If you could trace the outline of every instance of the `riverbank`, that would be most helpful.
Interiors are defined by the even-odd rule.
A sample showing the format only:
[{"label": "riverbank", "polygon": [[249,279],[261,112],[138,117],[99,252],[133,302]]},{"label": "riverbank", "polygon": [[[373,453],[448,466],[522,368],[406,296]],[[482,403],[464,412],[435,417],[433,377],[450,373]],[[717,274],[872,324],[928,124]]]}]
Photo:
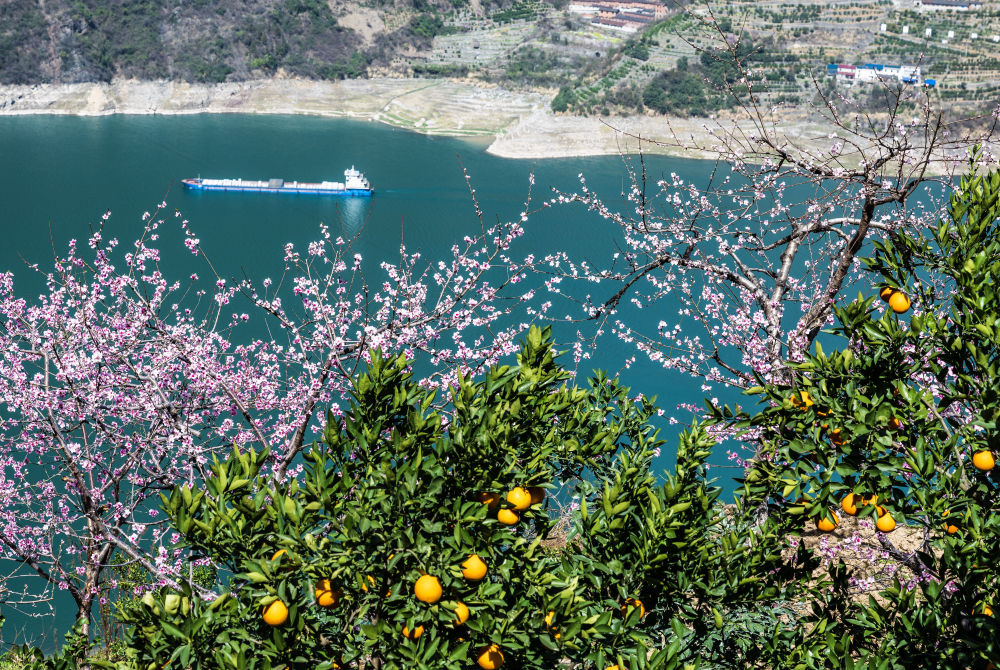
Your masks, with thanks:
[{"label": "riverbank", "polygon": [[[715,153],[703,149],[717,143],[718,133],[743,125],[733,118],[675,118],[639,115],[604,119],[553,114],[549,106],[551,95],[542,92],[518,91],[477,83],[440,79],[377,78],[337,81],[273,79],[217,84],[195,84],[182,82],[118,80],[108,83],[21,86],[0,85],[0,115],[49,114],[81,115],[234,113],[249,114],[301,114],[369,120],[428,134],[445,135],[489,142],[488,153],[507,158],[537,159],[633,153],[641,144],[643,151],[687,158],[714,158]],[[829,131],[803,112],[787,112],[776,122],[787,140],[800,148],[809,148],[821,152],[829,148]],[[756,134],[752,124],[746,123],[746,135]]]},{"label": "riverbank", "polygon": [[[67,115],[236,113],[255,114],[301,114],[369,120],[424,133],[489,141],[488,152],[501,157],[535,159],[596,155],[611,155],[636,150],[639,138],[664,139],[669,132],[704,143],[712,141],[704,119],[669,119],[670,129],[664,117],[638,116],[607,119],[554,115],[549,108],[551,95],[449,80],[380,78],[329,82],[279,79],[217,84],[120,80],[109,83],[89,83],[58,85],[0,86],[0,115],[54,114]],[[707,155],[689,148],[642,143],[644,151],[702,159]]]}]

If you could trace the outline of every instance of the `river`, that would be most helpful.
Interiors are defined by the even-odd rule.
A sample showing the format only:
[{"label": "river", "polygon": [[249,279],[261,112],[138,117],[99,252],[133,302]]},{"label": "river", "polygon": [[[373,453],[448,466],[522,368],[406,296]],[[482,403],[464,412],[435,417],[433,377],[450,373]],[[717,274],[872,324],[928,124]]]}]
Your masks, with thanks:
[{"label": "river", "polygon": [[[355,249],[365,257],[370,277],[380,260],[397,258],[401,237],[410,251],[420,251],[424,259],[446,258],[452,243],[481,229],[462,169],[466,169],[487,223],[520,215],[534,173],[534,203],[553,196],[550,189],[576,190],[579,174],[586,175],[588,186],[614,202],[623,188],[625,172],[621,157],[602,157],[525,161],[498,158],[484,153],[486,144],[417,134],[374,123],[292,116],[193,115],[189,116],[41,116],[0,118],[0,231],[0,271],[13,271],[18,294],[29,299],[39,293],[44,282],[29,266],[51,267],[53,248],[63,252],[70,239],[84,240],[105,211],[112,212],[108,231],[129,245],[142,229],[141,215],[164,201],[190,221],[212,263],[224,277],[279,277],[284,245],[289,241],[300,247],[317,238],[321,222],[359,236]],[[564,250],[573,258],[603,261],[616,249],[617,229],[579,206],[559,206],[530,217],[525,236],[513,253],[518,256]],[[343,169],[353,165],[364,172],[377,191],[372,200],[184,191],[179,180],[191,176],[341,180]],[[659,396],[659,405],[686,424],[691,416],[675,408],[679,402],[702,403],[700,381],[666,371],[640,358],[621,376],[635,391]],[[646,161],[652,176],[676,172],[697,183],[708,176],[710,164],[655,155]],[[616,372],[635,351],[606,335],[591,364]],[[40,634],[38,619],[30,623],[7,611],[4,640]],[[164,271],[185,272],[190,258],[178,244],[164,251]],[[663,419],[663,437],[669,440],[657,466],[670,467],[678,429]],[[646,317],[654,324],[670,310],[666,305],[654,306]],[[64,629],[70,611],[58,612],[56,628]],[[726,455],[720,453],[712,460],[723,464]]]}]

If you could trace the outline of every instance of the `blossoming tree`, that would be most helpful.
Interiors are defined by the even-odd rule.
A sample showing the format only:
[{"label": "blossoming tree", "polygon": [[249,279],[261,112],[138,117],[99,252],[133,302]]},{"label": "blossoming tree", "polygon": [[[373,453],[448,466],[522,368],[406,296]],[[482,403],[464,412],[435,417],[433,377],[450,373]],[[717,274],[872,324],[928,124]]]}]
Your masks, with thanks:
[{"label": "blossoming tree", "polygon": [[[209,269],[207,282],[195,274],[179,282],[160,266],[159,235],[168,224],[182,227],[188,251],[201,256],[200,243],[186,220],[167,216],[164,202],[146,221],[143,236],[128,248],[106,235],[104,221],[82,246],[73,241],[46,275],[43,295],[33,302],[17,295],[12,273],[0,274],[0,556],[20,563],[22,570],[4,581],[4,601],[10,606],[50,601],[56,590],[67,591],[75,603],[79,634],[89,635],[91,610],[108,590],[112,554],[143,566],[162,584],[176,586],[190,581],[192,565],[166,547],[172,538],[149,499],[181,482],[196,486],[205,479],[214,452],[251,442],[270,450],[269,474],[278,482],[296,473],[295,457],[323,424],[364,353],[372,348],[428,354],[441,366],[421,382],[433,389],[461,372],[474,372],[516,349],[515,336],[526,325],[510,316],[531,296],[510,292],[506,273],[498,280],[490,270],[523,232],[519,223],[488,227],[452,247],[448,257],[431,266],[401,247],[398,263],[381,263],[382,280],[370,283],[348,239],[332,236],[328,229],[302,253],[289,244],[283,254],[290,285],[225,280]],[[278,336],[262,338],[263,322]]]},{"label": "blossoming tree", "polygon": [[[884,100],[876,109],[817,80],[809,119],[786,109],[759,70],[747,34],[727,32],[708,7],[688,12],[718,48],[697,47],[705,59],[721,64],[731,75],[720,91],[732,102],[732,108],[704,122],[707,140],[685,136],[666,121],[662,137],[632,139],[670,151],[694,152],[716,163],[705,184],[678,174],[651,175],[641,157],[628,165],[630,181],[620,195],[626,207],[618,206],[588,187],[583,174],[578,192],[560,194],[547,204],[581,203],[620,230],[623,243],[618,252],[587,263],[555,249],[538,269],[553,276],[549,289],[581,304],[580,320],[595,321],[594,340],[609,331],[655,363],[717,383],[746,388],[756,384],[755,375],[785,375],[785,361],[798,359],[832,317],[831,306],[859,277],[860,254],[871,241],[926,228],[944,210],[944,186],[951,183],[955,168],[963,169],[972,146],[992,139],[997,124],[994,113],[962,118],[941,108],[930,88],[887,81],[873,86],[871,94]],[[644,330],[628,312],[636,308],[664,312],[655,331]],[[977,155],[982,164],[996,162],[989,152]]]}]

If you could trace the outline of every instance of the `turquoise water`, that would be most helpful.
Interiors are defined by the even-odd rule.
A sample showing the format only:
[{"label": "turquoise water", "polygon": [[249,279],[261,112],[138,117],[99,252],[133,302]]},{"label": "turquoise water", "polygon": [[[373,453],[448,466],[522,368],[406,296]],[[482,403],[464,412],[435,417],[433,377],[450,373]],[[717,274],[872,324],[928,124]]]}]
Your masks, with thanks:
[{"label": "turquoise water", "polygon": [[[42,284],[24,263],[51,264],[53,246],[62,251],[70,239],[84,239],[106,210],[112,211],[109,231],[127,244],[142,230],[141,215],[163,201],[188,219],[217,270],[225,277],[278,277],[282,268],[282,246],[291,241],[300,248],[318,237],[320,222],[351,234],[360,233],[355,249],[365,257],[370,279],[380,260],[398,258],[400,239],[425,259],[446,258],[452,243],[481,230],[462,170],[467,169],[487,225],[519,216],[529,192],[529,174],[535,173],[534,207],[552,196],[551,189],[576,190],[581,172],[590,187],[614,203],[622,189],[625,170],[619,156],[530,161],[502,159],[486,154],[482,145],[449,138],[428,137],[378,124],[308,117],[200,115],[155,117],[16,117],[0,119],[0,225],[5,237],[0,249],[0,270],[14,270],[19,294],[36,295]],[[515,257],[564,250],[573,258],[602,262],[615,251],[618,230],[578,205],[550,208],[529,218],[525,236],[513,251]],[[302,179],[342,178],[342,170],[351,164],[364,171],[377,191],[372,200],[309,196],[197,192],[183,190],[179,180],[188,176]],[[684,376],[668,373],[640,360],[621,376],[637,391],[659,396],[662,407],[672,408],[680,401],[701,402],[700,385]],[[696,182],[708,174],[711,164],[663,157],[646,157],[650,175],[677,172]],[[591,366],[617,371],[633,350],[606,336]],[[164,233],[164,270],[183,278],[192,262],[187,253]],[[645,318],[654,323],[677,312],[666,303],[651,308]]]},{"label": "turquoise water", "polygon": [[[401,237],[410,251],[420,250],[424,259],[446,258],[452,243],[481,230],[462,170],[468,170],[487,224],[518,217],[528,193],[530,173],[535,172],[534,202],[551,197],[551,187],[575,191],[582,172],[591,188],[616,201],[626,172],[619,156],[531,161],[500,159],[484,153],[485,145],[448,138],[428,137],[372,123],[302,117],[200,115],[164,117],[0,117],[0,231],[0,271],[14,271],[18,293],[27,298],[37,295],[43,282],[26,264],[51,267],[52,249],[63,250],[70,239],[84,239],[106,210],[112,211],[109,231],[128,245],[142,230],[141,215],[163,201],[188,219],[217,270],[227,277],[278,277],[282,268],[282,248],[289,241],[301,248],[317,237],[321,222],[360,236],[355,248],[365,257],[370,280],[379,260],[397,258]],[[573,258],[603,261],[615,250],[617,230],[577,205],[544,210],[527,221],[525,237],[514,250],[515,257],[564,250]],[[337,180],[351,164],[364,172],[377,191],[371,200],[304,196],[192,192],[182,189],[180,179],[190,176]],[[659,404],[686,424],[691,416],[675,410],[679,402],[701,403],[700,382],[639,360],[621,376],[636,391],[659,396]],[[646,160],[652,176],[676,171],[695,183],[707,177],[711,164],[655,156]],[[633,350],[608,335],[588,366],[617,371]],[[183,278],[192,259],[167,233],[163,244],[165,272]],[[20,631],[38,633],[39,621],[27,623],[5,610],[8,620],[3,637],[8,642]],[[673,446],[678,428],[663,421],[663,436],[669,440],[658,465],[667,467],[673,464]],[[665,302],[640,317],[652,324],[677,312]],[[68,623],[68,606],[58,617],[60,628]],[[725,463],[724,453],[714,459]]]}]

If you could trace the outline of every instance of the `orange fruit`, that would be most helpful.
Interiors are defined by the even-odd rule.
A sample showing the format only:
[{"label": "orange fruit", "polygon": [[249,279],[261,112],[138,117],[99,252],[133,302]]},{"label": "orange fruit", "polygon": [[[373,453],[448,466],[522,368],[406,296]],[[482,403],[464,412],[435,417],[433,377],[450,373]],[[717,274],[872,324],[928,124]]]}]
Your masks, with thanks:
[{"label": "orange fruit", "polygon": [[[954,534],[958,532],[959,528],[956,524],[946,521],[944,524],[944,528],[948,534]],[[948,517],[950,513],[950,510],[946,510],[942,513],[942,517]]]},{"label": "orange fruit", "polygon": [[487,573],[487,566],[477,554],[471,554],[462,564],[462,573],[465,578],[472,581],[478,581],[484,578]]},{"label": "orange fruit", "polygon": [[420,638],[424,631],[424,626],[420,625],[416,626],[412,632],[405,625],[402,629],[402,635],[407,638],[414,641]]},{"label": "orange fruit", "polygon": [[842,446],[846,441],[842,433],[841,428],[835,428],[830,431],[830,441],[836,446]]},{"label": "orange fruit", "polygon": [[442,588],[438,579],[431,575],[422,575],[416,582],[414,586],[414,592],[418,600],[425,603],[432,604],[440,600],[442,593]]},{"label": "orange fruit", "polygon": [[890,298],[895,290],[889,287],[885,287],[880,290],[879,295],[882,300],[888,303]]},{"label": "orange fruit", "polygon": [[989,605],[984,605],[982,609],[982,614],[986,616],[993,616],[993,611]]},{"label": "orange fruit", "polygon": [[876,523],[877,530],[888,533],[895,529],[896,523],[889,512],[886,512],[879,517]]},{"label": "orange fruit", "polygon": [[551,628],[555,613],[554,611],[550,611],[545,615],[544,620],[546,626]]},{"label": "orange fruit", "polygon": [[901,429],[903,425],[901,420],[896,417],[892,417],[889,422],[889,429],[893,431],[897,431]]},{"label": "orange fruit", "polygon": [[529,493],[531,498],[531,505],[539,504],[544,501],[546,493],[544,488],[539,486],[533,486],[528,488]]},{"label": "orange fruit", "polygon": [[[373,589],[376,584],[373,576],[367,574],[366,578],[367,584],[363,580],[361,587],[362,591],[367,593],[369,589],[369,584]],[[387,589],[385,593],[385,597],[387,598],[391,596],[391,589]]]},{"label": "orange fruit", "polygon": [[834,530],[838,524],[838,520],[836,516],[833,512],[830,512],[830,518],[824,518],[818,519],[816,523],[819,531],[826,532],[830,532]]},{"label": "orange fruit", "polygon": [[888,302],[889,306],[895,313],[900,314],[904,313],[910,309],[911,303],[910,299],[903,292],[896,291],[889,297]]},{"label": "orange fruit", "polygon": [[285,623],[288,619],[289,612],[287,607],[281,600],[276,600],[262,609],[262,615],[264,620],[268,625],[276,627]]},{"label": "orange fruit", "polygon": [[330,581],[326,579],[318,581],[315,587],[314,592],[315,599],[318,605],[325,608],[334,606],[338,603],[341,596],[341,591],[332,589]]},{"label": "orange fruit", "polygon": [[853,492],[848,494],[841,500],[841,507],[845,514],[853,516],[857,515],[858,511],[857,504],[861,502],[859,497],[856,497]]},{"label": "orange fruit", "polygon": [[482,492],[478,494],[476,499],[480,502],[487,505],[489,510],[495,509],[500,503],[500,495],[494,492]]},{"label": "orange fruit", "polygon": [[286,553],[288,552],[284,549],[279,549],[281,550],[276,551],[271,558],[271,562],[277,560],[280,556],[288,554]]},{"label": "orange fruit", "polygon": [[803,407],[804,410],[809,408],[814,404],[808,391],[803,390],[793,394],[791,398],[792,404],[797,407]]},{"label": "orange fruit", "polygon": [[464,624],[468,619],[470,615],[470,610],[464,603],[458,602],[454,609],[457,619],[453,622],[457,625]]},{"label": "orange fruit", "polygon": [[516,487],[507,494],[506,498],[507,502],[511,504],[514,510],[519,511],[527,510],[531,504],[531,495],[527,489],[520,487]]},{"label": "orange fruit", "polygon": [[501,667],[504,662],[504,657],[499,645],[495,643],[483,648],[478,651],[477,664],[485,670],[494,670]]},{"label": "orange fruit", "polygon": [[864,507],[870,505],[876,505],[878,497],[873,495],[867,498],[857,495],[852,492],[847,494],[841,501],[841,507],[845,514],[852,516],[858,515],[859,507]]},{"label": "orange fruit", "polygon": [[636,598],[630,598],[632,597],[626,599],[625,604],[621,608],[623,615],[628,616],[630,608],[638,608],[640,619],[645,615],[645,609],[642,601]]},{"label": "orange fruit", "polygon": [[497,513],[497,520],[504,525],[513,525],[517,523],[519,519],[518,515],[515,511],[508,509],[500,509]]},{"label": "orange fruit", "polygon": [[977,452],[973,455],[972,461],[974,466],[981,471],[990,471],[995,465],[995,460],[993,454],[989,451],[984,450]]},{"label": "orange fruit", "polygon": [[604,670],[621,670],[620,666],[616,664],[609,666]]}]

